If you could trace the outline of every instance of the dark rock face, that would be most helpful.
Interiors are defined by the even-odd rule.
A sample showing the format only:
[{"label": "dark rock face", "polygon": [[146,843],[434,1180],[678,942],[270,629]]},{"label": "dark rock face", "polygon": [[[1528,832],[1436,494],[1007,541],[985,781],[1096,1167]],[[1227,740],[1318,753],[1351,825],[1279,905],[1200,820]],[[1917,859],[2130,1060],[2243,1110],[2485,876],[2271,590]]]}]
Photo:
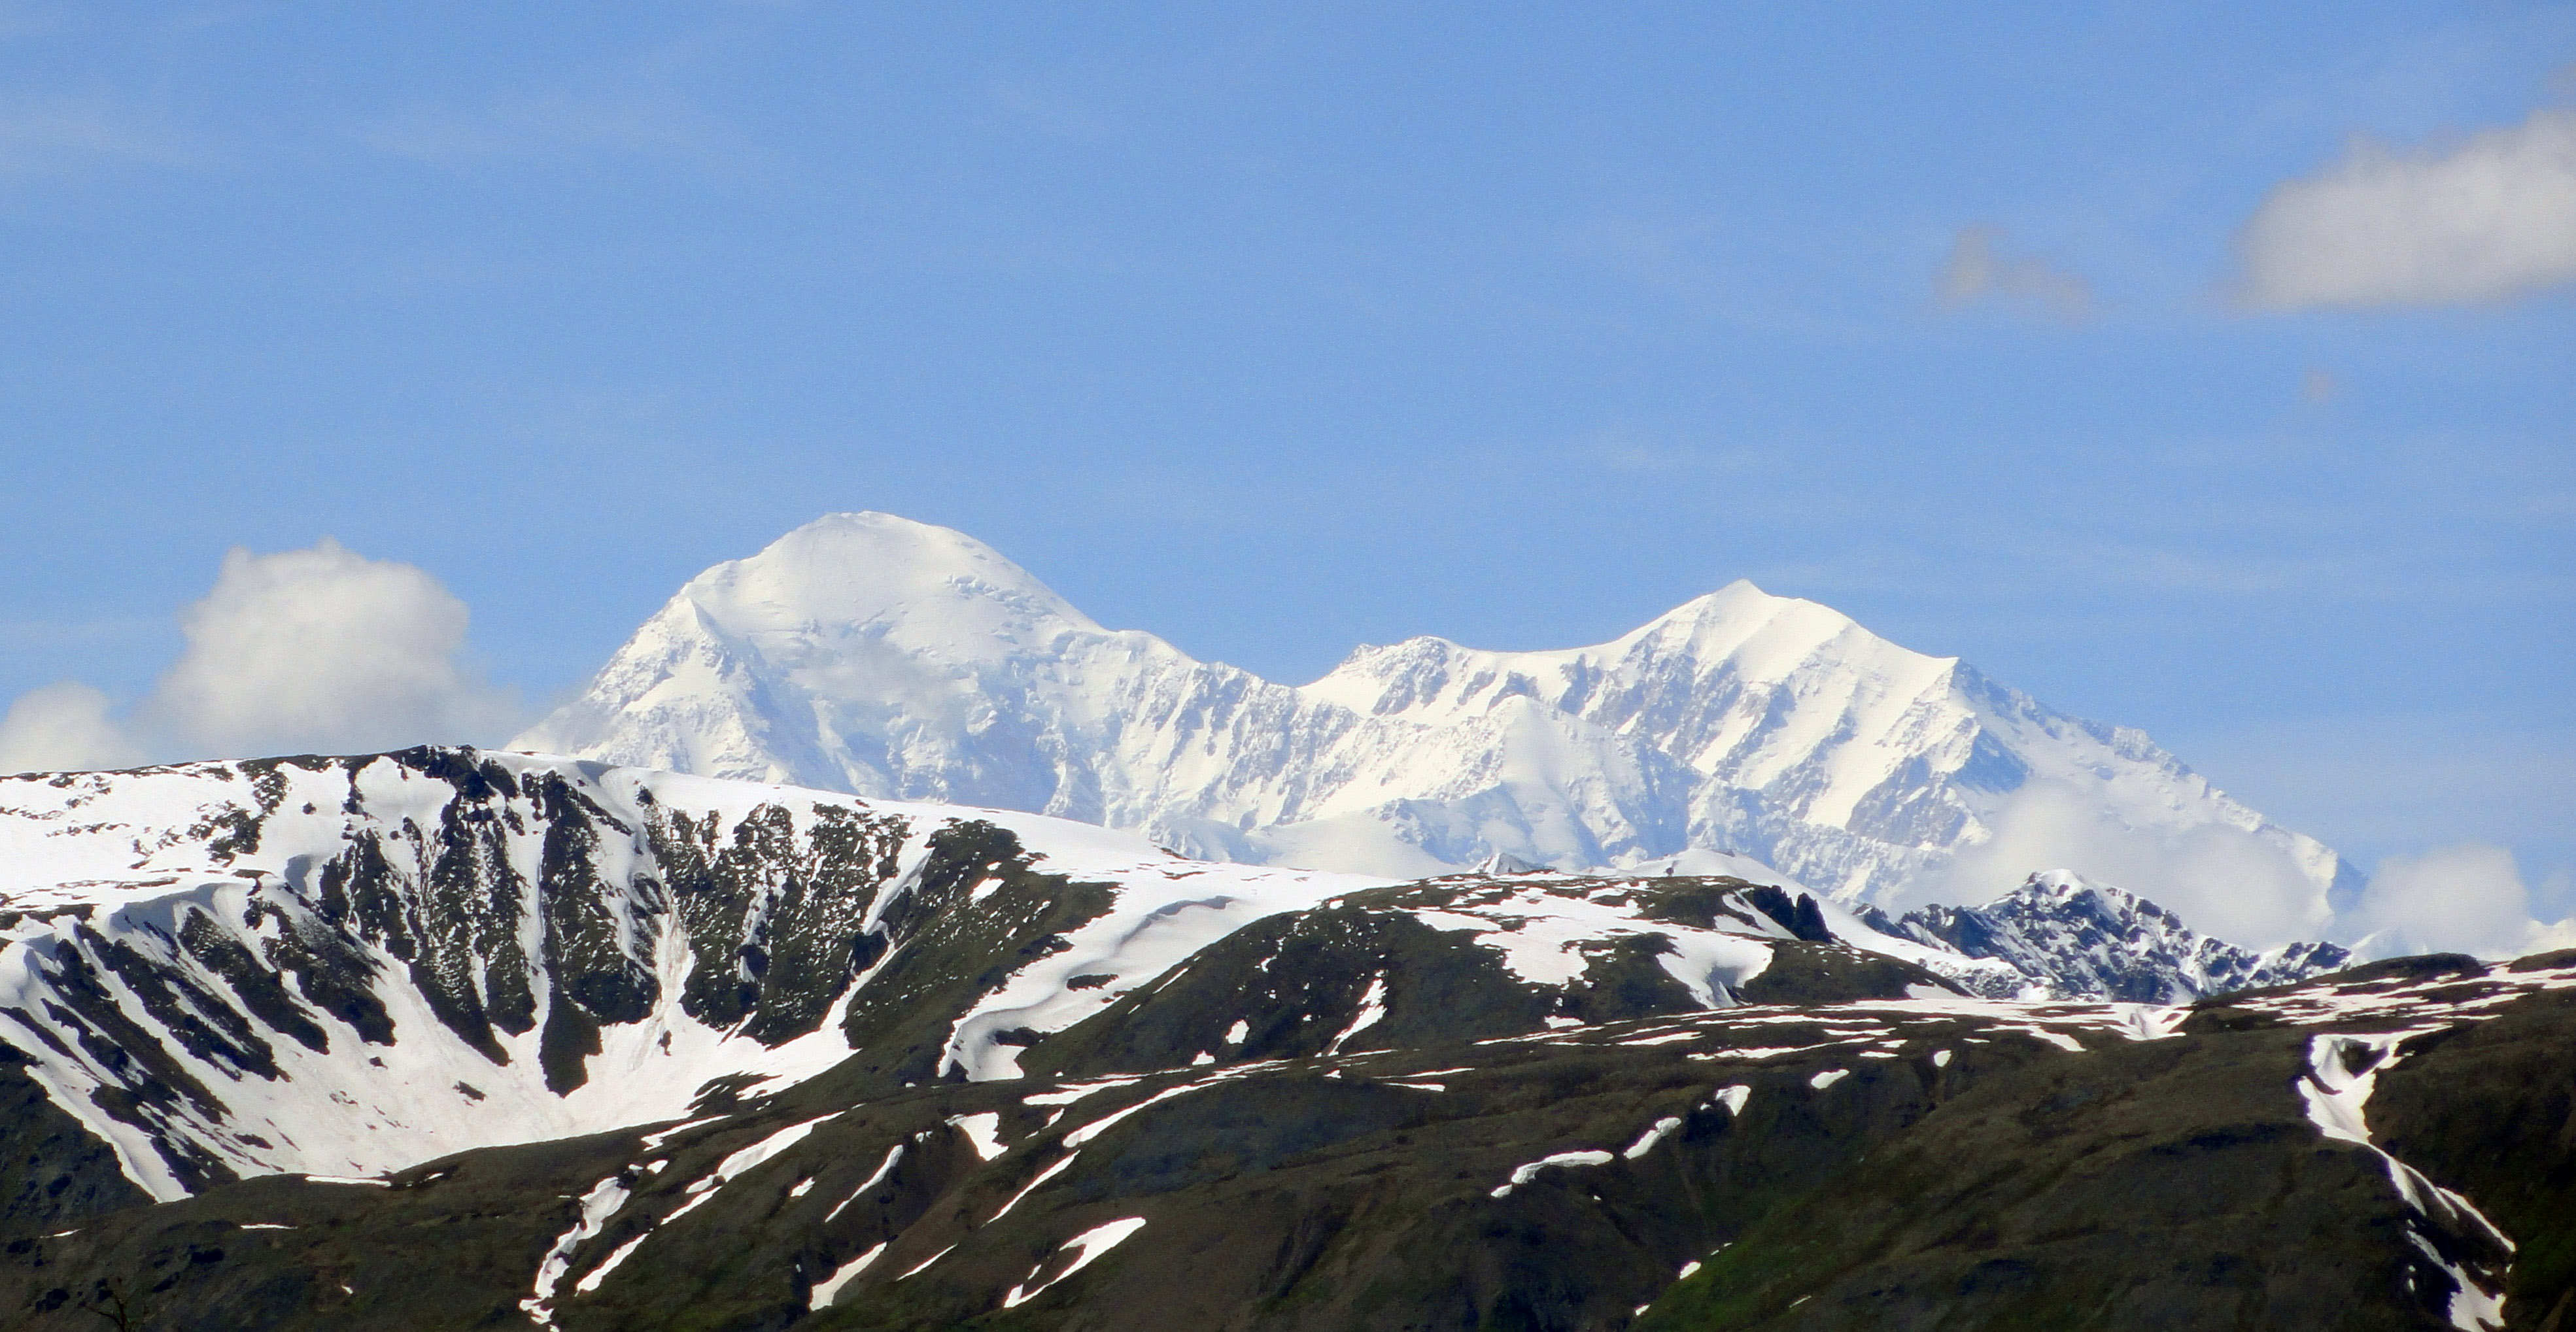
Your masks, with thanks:
[{"label": "dark rock face", "polygon": [[74,1224],[91,1216],[150,1201],[147,1195],[124,1177],[110,1148],[69,1115],[50,1103],[43,1089],[24,1071],[28,1056],[0,1040],[0,1214],[8,1231],[47,1229]]}]

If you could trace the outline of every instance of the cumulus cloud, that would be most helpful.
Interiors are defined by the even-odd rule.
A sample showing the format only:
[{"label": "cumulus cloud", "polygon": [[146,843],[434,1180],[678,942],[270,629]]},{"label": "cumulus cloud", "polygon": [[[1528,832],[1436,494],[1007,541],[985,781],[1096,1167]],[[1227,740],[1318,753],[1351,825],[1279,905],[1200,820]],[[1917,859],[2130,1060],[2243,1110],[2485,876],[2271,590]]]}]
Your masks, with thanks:
[{"label": "cumulus cloud", "polygon": [[475,739],[505,731],[517,710],[510,698],[475,677],[459,663],[468,624],[468,609],[429,573],[408,563],[364,558],[327,537],[311,549],[259,556],[238,547],[227,554],[214,589],[182,617],[188,646],[142,711],[198,751],[226,755],[307,749],[360,751],[420,742]]},{"label": "cumulus cloud", "polygon": [[146,756],[108,716],[110,701],[102,691],[76,682],[65,682],[21,694],[0,720],[0,774],[47,771],[107,769],[140,764]]},{"label": "cumulus cloud", "polygon": [[2549,924],[2532,919],[2530,895],[2510,851],[2492,845],[2469,843],[2383,861],[2352,913],[2347,929],[2366,936],[2356,951],[2375,957],[2431,952],[2465,952],[2492,958],[2519,956],[2555,948],[2576,947],[2576,917]]},{"label": "cumulus cloud", "polygon": [[311,549],[261,555],[237,548],[226,555],[214,588],[181,616],[187,646],[153,691],[120,723],[102,692],[81,684],[51,685],[18,698],[0,725],[0,772],[130,765],[152,757],[233,757],[301,751],[363,752],[425,742],[482,742],[508,734],[523,712],[514,696],[483,681],[463,663],[468,608],[426,571],[398,561],[370,560],[327,538]]},{"label": "cumulus cloud", "polygon": [[2323,887],[2310,878],[2284,844],[2228,825],[2206,825],[2184,830],[2148,830],[2127,826],[2103,808],[2102,801],[2066,784],[2038,780],[2017,791],[1989,822],[1989,839],[1959,852],[1932,897],[1974,903],[2009,891],[2035,870],[2063,868],[2093,881],[2126,889],[2173,911],[2196,930],[2258,949],[2322,934],[2332,917]]},{"label": "cumulus cloud", "polygon": [[2314,175],[2285,182],[2271,191],[2239,234],[2240,300],[2259,308],[2423,306],[2501,300],[2576,279],[2576,111],[2543,110],[2517,126],[2488,130],[2444,149],[2399,150],[2369,138],[2356,139],[2341,160]]},{"label": "cumulus cloud", "polygon": [[2074,320],[2086,317],[2093,307],[2090,283],[2037,257],[2003,257],[1995,250],[2002,233],[1991,226],[1971,225],[1959,230],[1936,283],[1938,299],[1945,308],[1956,309],[1991,301],[2033,309],[2061,319]]}]

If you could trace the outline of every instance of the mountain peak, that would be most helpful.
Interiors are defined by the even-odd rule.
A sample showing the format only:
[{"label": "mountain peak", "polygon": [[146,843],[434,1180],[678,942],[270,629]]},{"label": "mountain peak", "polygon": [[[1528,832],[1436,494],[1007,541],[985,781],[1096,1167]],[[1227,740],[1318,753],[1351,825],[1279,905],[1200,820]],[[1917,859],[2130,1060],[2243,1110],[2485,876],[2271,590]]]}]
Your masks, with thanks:
[{"label": "mountain peak", "polygon": [[955,530],[875,511],[829,514],[789,532],[751,557],[718,564],[691,580],[678,595],[703,608],[728,631],[742,634],[909,623],[961,642],[981,633],[1015,639],[1051,630],[1098,631],[1100,627],[1030,573],[988,545]]}]

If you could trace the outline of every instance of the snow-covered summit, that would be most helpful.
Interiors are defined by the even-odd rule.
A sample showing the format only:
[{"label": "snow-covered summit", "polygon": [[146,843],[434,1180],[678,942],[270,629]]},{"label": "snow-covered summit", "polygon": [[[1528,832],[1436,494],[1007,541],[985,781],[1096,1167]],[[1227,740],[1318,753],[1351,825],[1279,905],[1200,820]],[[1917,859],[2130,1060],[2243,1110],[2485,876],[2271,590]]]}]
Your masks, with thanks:
[{"label": "snow-covered summit", "polygon": [[1006,644],[1037,648],[1065,633],[1099,633],[1099,627],[1029,573],[978,540],[952,530],[875,512],[827,515],[788,534],[754,558],[721,563],[690,581],[681,596],[714,617],[728,632],[740,635],[785,634],[840,628],[883,637],[912,649],[987,656]]},{"label": "snow-covered summit", "polygon": [[2300,868],[2321,917],[2325,894],[2351,873],[2332,851],[2230,800],[2137,731],[2068,718],[1958,662],[1890,644],[1834,610],[1736,581],[1599,646],[1532,652],[1485,651],[1430,637],[1359,650],[1321,679],[1300,688],[1193,658],[1149,633],[1103,629],[1001,554],[967,536],[885,514],[832,515],[691,581],[617,653],[581,696],[512,744],[616,763],[911,799],[1023,809],[1133,830],[1195,856],[1413,877],[1481,864],[1497,853],[1560,870],[1644,867],[1696,849],[1744,854],[1851,903],[1890,899],[1995,836],[2009,801],[2036,781],[2070,790],[2119,825],[2154,837],[2224,829],[2261,840]]}]

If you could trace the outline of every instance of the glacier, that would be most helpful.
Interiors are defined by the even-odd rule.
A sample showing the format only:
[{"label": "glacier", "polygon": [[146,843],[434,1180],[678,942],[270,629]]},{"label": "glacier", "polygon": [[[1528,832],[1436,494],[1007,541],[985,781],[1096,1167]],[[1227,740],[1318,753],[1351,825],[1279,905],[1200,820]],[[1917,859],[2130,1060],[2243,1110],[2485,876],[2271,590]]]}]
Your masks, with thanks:
[{"label": "glacier", "polygon": [[509,743],[514,749],[865,796],[1015,809],[1128,830],[1194,858],[1412,878],[1508,859],[1562,871],[1686,867],[1699,856],[1748,857],[1850,906],[1907,906],[1931,893],[1980,902],[2046,865],[2021,865],[2002,883],[1946,883],[1959,856],[1992,841],[2010,801],[2030,787],[2072,792],[2124,829],[2152,838],[2239,833],[2292,865],[2306,899],[2290,906],[2313,929],[2359,889],[2360,874],[2331,849],[2249,810],[2136,730],[2066,716],[1954,659],[1903,649],[1827,607],[1734,581],[1603,645],[1551,651],[1490,651],[1431,637],[1360,648],[1319,680],[1295,687],[1191,656],[1148,632],[1105,629],[995,549],[963,533],[878,512],[828,515],[690,581],[619,649],[579,696]]}]

